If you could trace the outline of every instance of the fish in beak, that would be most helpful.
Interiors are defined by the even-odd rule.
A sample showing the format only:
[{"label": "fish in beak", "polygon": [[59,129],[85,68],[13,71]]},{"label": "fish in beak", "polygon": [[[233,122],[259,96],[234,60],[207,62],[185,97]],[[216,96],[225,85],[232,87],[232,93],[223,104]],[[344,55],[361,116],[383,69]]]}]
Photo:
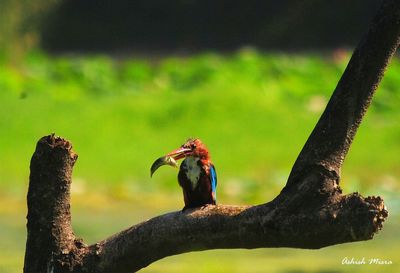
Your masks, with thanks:
[{"label": "fish in beak", "polygon": [[169,165],[175,167],[179,166],[178,165],[176,161],[180,159],[184,158],[192,152],[192,149],[185,147],[181,147],[171,152],[166,155],[159,158],[152,164],[151,169],[151,177],[158,168],[164,165]]}]

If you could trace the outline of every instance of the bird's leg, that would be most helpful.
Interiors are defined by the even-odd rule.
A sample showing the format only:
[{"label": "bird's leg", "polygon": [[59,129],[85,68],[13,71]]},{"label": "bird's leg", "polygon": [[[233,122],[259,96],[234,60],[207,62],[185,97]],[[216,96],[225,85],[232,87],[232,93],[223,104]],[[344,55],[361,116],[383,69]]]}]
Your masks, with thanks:
[{"label": "bird's leg", "polygon": [[204,210],[210,206],[214,204],[205,204],[201,206],[200,209],[203,210]]},{"label": "bird's leg", "polygon": [[186,212],[188,210],[193,210],[197,209],[204,210],[208,208],[210,206],[214,206],[212,205],[216,206],[214,204],[210,204],[208,203],[201,206],[197,207],[190,207],[185,205],[183,209],[182,208],[181,212]]}]

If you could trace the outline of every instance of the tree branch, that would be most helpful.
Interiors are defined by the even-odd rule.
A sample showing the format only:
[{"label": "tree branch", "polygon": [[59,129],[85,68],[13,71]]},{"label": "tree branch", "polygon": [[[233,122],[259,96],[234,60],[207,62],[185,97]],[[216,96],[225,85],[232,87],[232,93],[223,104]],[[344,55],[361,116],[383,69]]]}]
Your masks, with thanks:
[{"label": "tree branch", "polygon": [[[342,196],[337,192],[332,196],[320,193],[317,188],[310,187],[310,191],[305,194],[301,192],[294,196],[285,194],[266,204],[257,206],[213,206],[188,212],[175,212],[160,216],[132,227],[103,241],[91,246],[91,259],[98,261],[94,266],[96,272],[125,272],[138,270],[164,257],[192,251],[197,251],[211,249],[223,249],[244,248],[248,249],[264,247],[288,247],[314,249],[346,242],[352,242],[371,239],[374,233],[381,228],[383,220],[388,216],[381,199],[372,197],[364,199],[357,194]],[[320,183],[321,176],[313,176],[313,183]],[[314,201],[305,203],[305,199]],[[326,181],[327,186],[333,181]]]},{"label": "tree branch", "polygon": [[[30,167],[31,171],[27,202],[28,206],[27,225],[28,233],[26,247],[24,273],[51,272],[56,267],[61,265],[72,268],[78,263],[82,255],[78,247],[82,241],[76,240],[71,225],[70,202],[70,191],[72,168],[77,159],[77,154],[73,153],[71,143],[59,137],[55,138],[54,134],[49,136],[41,138],[38,143],[35,152],[32,157]],[[54,260],[60,260],[55,264]],[[70,255],[75,258],[70,259]]]},{"label": "tree branch", "polygon": [[367,33],[355,50],[348,65],[337,86],[325,110],[294,164],[288,180],[288,186],[296,182],[301,175],[313,165],[320,165],[340,175],[340,169],[362,119],[383,76],[387,66],[399,45],[400,41],[400,1],[392,0],[386,0],[374,18]]},{"label": "tree branch", "polygon": [[326,109],[296,161],[287,184],[280,194],[273,201],[257,206],[231,206],[221,205],[169,213],[141,223],[90,246],[75,238],[71,225],[69,189],[72,169],[77,157],[68,141],[53,135],[42,138],[39,142],[31,161],[31,171],[28,195],[28,233],[24,272],[129,272],[136,271],[164,257],[186,252],[222,248],[292,247],[314,249],[341,243],[369,240],[381,227],[388,215],[381,197],[370,197],[364,198],[357,193],[343,195],[339,185],[340,169],[359,125],[391,57],[399,44],[400,28],[400,1],[388,0],[383,3],[368,32],[355,51]]}]

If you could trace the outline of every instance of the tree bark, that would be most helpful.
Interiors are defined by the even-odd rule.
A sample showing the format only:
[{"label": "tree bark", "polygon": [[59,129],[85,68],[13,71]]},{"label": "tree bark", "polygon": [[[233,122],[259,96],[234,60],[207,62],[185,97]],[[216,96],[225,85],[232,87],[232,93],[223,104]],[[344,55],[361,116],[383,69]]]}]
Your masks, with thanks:
[{"label": "tree bark", "polygon": [[65,267],[71,269],[82,259],[82,241],[76,240],[71,225],[70,202],[70,191],[72,168],[77,159],[77,154],[73,153],[71,143],[52,134],[39,140],[34,154],[31,160],[30,169],[31,169],[29,187],[27,199],[28,208],[27,223],[27,238],[25,258],[24,272],[61,272],[58,267]]},{"label": "tree bark", "polygon": [[28,195],[27,238],[24,272],[131,272],[136,271],[164,257],[181,253],[211,249],[228,248],[290,247],[314,249],[342,243],[372,239],[388,215],[381,197],[363,197],[357,193],[343,195],[339,185],[341,167],[357,130],[388,64],[400,42],[400,2],[396,0],[385,0],[372,22],[369,30],[356,49],[325,110],[295,163],[285,187],[275,199],[265,204],[254,206],[233,206],[221,205],[168,213],[141,223],[90,246],[85,245],[82,240],[76,239],[71,226],[70,201],[69,191],[72,169],[77,157],[68,141],[54,135],[46,136],[39,140],[31,161],[31,171]]}]

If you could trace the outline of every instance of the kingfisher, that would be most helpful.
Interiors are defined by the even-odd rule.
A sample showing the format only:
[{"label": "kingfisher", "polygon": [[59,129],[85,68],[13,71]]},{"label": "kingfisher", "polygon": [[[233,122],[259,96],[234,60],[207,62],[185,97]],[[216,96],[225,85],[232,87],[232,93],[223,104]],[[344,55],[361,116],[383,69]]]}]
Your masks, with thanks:
[{"label": "kingfisher", "polygon": [[185,158],[181,164],[178,175],[178,182],[182,189],[185,205],[183,209],[193,208],[205,206],[209,204],[216,205],[216,196],[217,178],[215,168],[210,158],[209,151],[199,138],[189,139],[177,149],[157,159],[151,167],[151,176],[161,165],[168,165],[177,167],[177,160]]}]

